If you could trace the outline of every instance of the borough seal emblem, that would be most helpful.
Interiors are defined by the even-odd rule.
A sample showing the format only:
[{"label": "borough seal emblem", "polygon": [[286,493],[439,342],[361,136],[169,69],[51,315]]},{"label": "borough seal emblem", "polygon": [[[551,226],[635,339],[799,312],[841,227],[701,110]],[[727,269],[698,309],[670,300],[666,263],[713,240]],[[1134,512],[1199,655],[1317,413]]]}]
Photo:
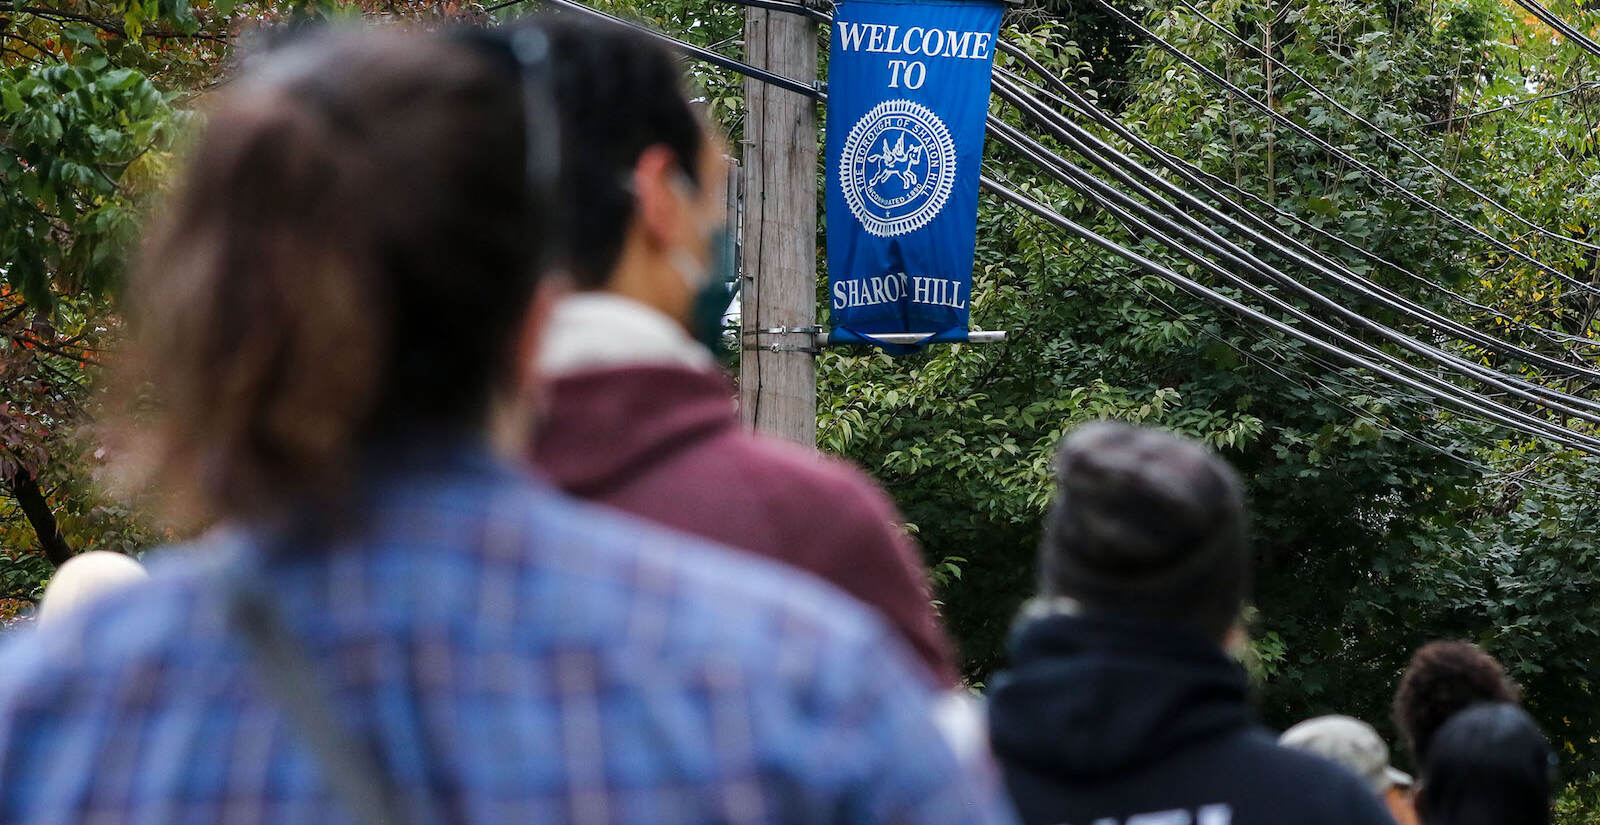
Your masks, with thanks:
[{"label": "borough seal emblem", "polygon": [[956,172],[955,145],[946,126],[930,109],[904,98],[881,102],[863,115],[850,130],[841,153],[839,175],[842,192],[849,209],[867,232],[880,238],[901,235],[920,229],[934,219],[945,205],[953,189]]}]

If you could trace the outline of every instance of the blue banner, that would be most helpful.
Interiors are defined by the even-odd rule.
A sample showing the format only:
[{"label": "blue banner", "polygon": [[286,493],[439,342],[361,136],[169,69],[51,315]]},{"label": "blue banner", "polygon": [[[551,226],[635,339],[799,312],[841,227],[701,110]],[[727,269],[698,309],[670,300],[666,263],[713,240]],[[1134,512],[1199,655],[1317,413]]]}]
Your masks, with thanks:
[{"label": "blue banner", "polygon": [[[842,0],[836,4],[830,45],[826,143],[826,208],[831,340],[875,343],[894,353],[910,352],[928,343],[966,340],[976,229],[977,196],[995,43],[1002,15],[1002,4],[983,0]],[[874,334],[914,333],[926,336],[917,344],[901,347],[873,340]]]}]

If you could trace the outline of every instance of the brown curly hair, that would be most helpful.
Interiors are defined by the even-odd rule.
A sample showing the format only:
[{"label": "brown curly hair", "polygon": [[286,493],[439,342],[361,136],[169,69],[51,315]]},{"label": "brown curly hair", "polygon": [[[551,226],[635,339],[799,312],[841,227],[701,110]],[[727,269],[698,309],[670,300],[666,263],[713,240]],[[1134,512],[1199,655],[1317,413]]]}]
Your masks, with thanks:
[{"label": "brown curly hair", "polygon": [[1459,640],[1429,642],[1415,652],[1398,685],[1393,706],[1393,721],[1403,736],[1414,763],[1420,765],[1424,763],[1436,733],[1453,715],[1473,705],[1492,702],[1517,703],[1521,692],[1497,660],[1473,643]]}]

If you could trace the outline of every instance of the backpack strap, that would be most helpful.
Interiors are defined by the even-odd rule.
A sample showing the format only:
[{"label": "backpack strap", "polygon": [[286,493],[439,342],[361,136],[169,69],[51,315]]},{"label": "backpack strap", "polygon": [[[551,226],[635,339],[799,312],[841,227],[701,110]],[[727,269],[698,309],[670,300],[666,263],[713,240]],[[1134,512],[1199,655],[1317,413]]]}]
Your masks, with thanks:
[{"label": "backpack strap", "polygon": [[263,594],[247,585],[234,588],[228,611],[229,625],[243,637],[267,695],[285,711],[296,734],[321,766],[335,801],[357,825],[406,825],[400,813],[397,790],[370,751],[360,746],[337,720],[328,697],[316,680],[313,666],[300,643],[290,633],[274,606]]}]

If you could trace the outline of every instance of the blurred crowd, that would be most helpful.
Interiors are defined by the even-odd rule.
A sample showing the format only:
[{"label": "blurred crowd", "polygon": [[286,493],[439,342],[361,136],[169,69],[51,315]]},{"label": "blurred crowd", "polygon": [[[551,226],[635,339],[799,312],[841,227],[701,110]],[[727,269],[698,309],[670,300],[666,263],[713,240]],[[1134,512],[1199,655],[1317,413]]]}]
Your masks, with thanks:
[{"label": "blurred crowd", "polygon": [[1256,720],[1239,654],[1252,572],[1247,513],[1236,474],[1205,447],[1164,431],[1103,422],[1078,427],[1062,444],[1038,562],[1039,591],[1016,619],[1006,668],[978,695],[963,686],[918,554],[887,495],[855,467],[745,431],[718,360],[729,297],[725,146],[683,90],[674,55],[628,31],[540,17],[497,30],[303,29],[262,46],[210,102],[206,126],[128,290],[130,342],[115,386],[125,418],[103,423],[121,474],[175,525],[208,526],[189,544],[150,552],[151,572],[124,555],[88,552],[57,571],[33,627],[0,649],[0,823],[918,823],[1061,825],[1221,825],[1281,822],[1530,825],[1550,822],[1555,756],[1500,664],[1469,642],[1439,641],[1419,649],[1397,685],[1392,718],[1416,775],[1399,771],[1377,729],[1348,715],[1310,718],[1276,737]]}]

